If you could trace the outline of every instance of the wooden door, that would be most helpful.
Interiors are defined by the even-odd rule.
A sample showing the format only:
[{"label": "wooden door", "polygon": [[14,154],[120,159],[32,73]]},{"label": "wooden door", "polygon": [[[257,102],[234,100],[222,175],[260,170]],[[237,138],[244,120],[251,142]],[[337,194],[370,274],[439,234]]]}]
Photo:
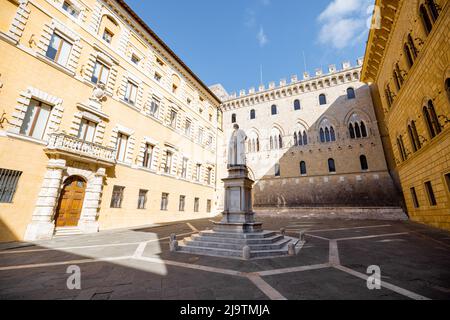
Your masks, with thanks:
[{"label": "wooden door", "polygon": [[84,180],[78,177],[72,177],[67,180],[61,193],[56,215],[56,227],[73,227],[77,226],[80,218],[85,194],[86,184]]}]

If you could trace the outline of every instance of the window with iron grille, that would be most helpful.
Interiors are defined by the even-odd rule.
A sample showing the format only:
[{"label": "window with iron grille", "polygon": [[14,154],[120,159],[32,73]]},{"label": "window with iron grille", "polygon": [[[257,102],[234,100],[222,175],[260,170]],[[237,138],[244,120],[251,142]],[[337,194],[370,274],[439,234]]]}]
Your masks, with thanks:
[{"label": "window with iron grille", "polygon": [[18,181],[22,173],[21,171],[9,170],[0,168],[0,203],[12,203],[13,198],[17,187]]},{"label": "window with iron grille", "polygon": [[146,206],[148,190],[141,190],[143,189],[139,190],[138,201],[138,209],[140,209],[142,210],[146,208]]}]

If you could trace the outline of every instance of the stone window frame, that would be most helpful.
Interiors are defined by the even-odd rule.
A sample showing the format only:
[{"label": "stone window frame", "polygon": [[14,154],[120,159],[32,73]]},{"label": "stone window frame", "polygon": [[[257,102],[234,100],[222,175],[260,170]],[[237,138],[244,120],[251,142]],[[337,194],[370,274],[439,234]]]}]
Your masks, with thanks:
[{"label": "stone window frame", "polygon": [[94,53],[90,53],[87,64],[83,68],[82,74],[84,78],[84,80],[95,86],[98,85],[91,82],[94,71],[96,62],[99,61],[110,69],[108,80],[105,85],[105,89],[106,93],[112,96],[114,91],[115,85],[117,81],[118,71],[119,62],[107,54],[101,51],[96,48]]},{"label": "stone window frame", "polygon": [[[130,73],[128,73],[122,77],[122,80],[120,85],[117,91],[117,95],[118,95],[120,101],[136,110],[140,110],[144,99],[143,96],[144,96],[144,92],[143,81],[138,77],[137,77]],[[135,103],[133,104],[125,100],[126,90],[127,92],[127,87],[129,82],[137,86],[137,90],[136,99]]]},{"label": "stone window frame", "polygon": [[18,0],[17,2],[19,3],[17,11],[10,25],[10,27],[6,35],[10,38],[17,43],[19,42],[23,34],[24,30],[29,18],[31,11],[28,5],[30,1],[28,0]]},{"label": "stone window frame", "polygon": [[[52,19],[50,23],[45,23],[41,36],[37,45],[37,52],[41,59],[43,59],[62,68],[67,70],[75,75],[77,69],[81,54],[82,47],[81,42],[81,37],[77,33],[73,31],[62,23],[55,19]],[[46,53],[50,44],[53,34],[56,34],[61,37],[72,45],[71,52],[66,66],[63,66],[50,59],[46,57]]]},{"label": "stone window frame", "polygon": [[72,121],[69,134],[76,137],[77,136],[83,119],[88,120],[97,124],[96,131],[94,137],[93,143],[96,144],[101,145],[103,144],[106,128],[106,122],[100,117],[90,112],[86,111],[81,111],[75,113]]},{"label": "stone window frame", "polygon": [[115,125],[117,126],[113,129],[111,138],[110,143],[110,147],[115,149],[116,147],[119,133],[127,135],[128,137],[127,149],[126,154],[125,161],[122,162],[118,161],[118,163],[128,165],[132,165],[133,161],[133,156],[136,142],[135,131],[121,125]]},{"label": "stone window frame", "polygon": [[[59,130],[64,110],[63,99],[52,95],[36,88],[29,86],[27,90],[20,93],[15,110],[12,115],[12,119],[8,133],[9,133],[35,141],[48,141],[50,135],[57,132]],[[40,140],[20,134],[20,130],[22,126],[25,115],[32,99],[34,99],[49,105],[52,107],[45,133],[42,139]]]},{"label": "stone window frame", "polygon": [[[138,151],[138,155],[136,161],[139,167],[139,168],[149,170],[153,172],[156,172],[158,167],[158,161],[160,157],[160,152],[161,150],[159,141],[147,136],[145,136],[142,140],[139,147]],[[147,144],[149,144],[153,146],[152,158],[151,161],[150,168],[143,167],[143,162],[145,154],[145,149]]]}]

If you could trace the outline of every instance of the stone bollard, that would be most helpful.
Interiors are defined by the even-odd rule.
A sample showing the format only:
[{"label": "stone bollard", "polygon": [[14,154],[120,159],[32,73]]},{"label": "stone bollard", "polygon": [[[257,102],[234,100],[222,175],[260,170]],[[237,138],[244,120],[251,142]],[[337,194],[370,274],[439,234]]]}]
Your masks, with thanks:
[{"label": "stone bollard", "polygon": [[249,260],[251,256],[251,250],[249,246],[245,246],[243,249],[243,259],[245,260]]},{"label": "stone bollard", "polygon": [[176,252],[178,249],[178,241],[176,240],[172,241],[170,243],[170,251],[172,252]]},{"label": "stone bollard", "polygon": [[176,234],[174,233],[173,232],[170,236],[170,240],[169,243],[170,247],[170,251],[173,252],[177,251],[178,247],[178,243]]},{"label": "stone bollard", "polygon": [[294,256],[296,254],[295,251],[295,247],[294,243],[289,243],[288,246],[288,255],[290,256]]},{"label": "stone bollard", "polygon": [[281,228],[280,231],[281,235],[285,236],[286,234],[286,229],[285,228]]},{"label": "stone bollard", "polygon": [[306,241],[305,238],[305,231],[302,230],[301,232],[300,230],[299,239],[301,242],[305,242]]}]

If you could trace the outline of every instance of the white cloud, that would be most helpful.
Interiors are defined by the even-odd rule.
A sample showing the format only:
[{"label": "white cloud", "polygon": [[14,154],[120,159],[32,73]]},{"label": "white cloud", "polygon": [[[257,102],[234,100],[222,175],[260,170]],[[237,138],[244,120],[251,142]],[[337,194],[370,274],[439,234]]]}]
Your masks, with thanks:
[{"label": "white cloud", "polygon": [[333,0],[327,7],[318,17],[317,19],[320,25],[320,29],[318,37],[318,42],[324,45],[331,46],[337,49],[341,49],[353,46],[363,40],[368,31],[366,26],[366,22],[370,17],[367,13],[368,7],[373,4],[373,0]]},{"label": "white cloud", "polygon": [[264,28],[261,26],[258,33],[257,34],[257,38],[260,46],[263,47],[268,43],[268,38],[264,31]]}]

